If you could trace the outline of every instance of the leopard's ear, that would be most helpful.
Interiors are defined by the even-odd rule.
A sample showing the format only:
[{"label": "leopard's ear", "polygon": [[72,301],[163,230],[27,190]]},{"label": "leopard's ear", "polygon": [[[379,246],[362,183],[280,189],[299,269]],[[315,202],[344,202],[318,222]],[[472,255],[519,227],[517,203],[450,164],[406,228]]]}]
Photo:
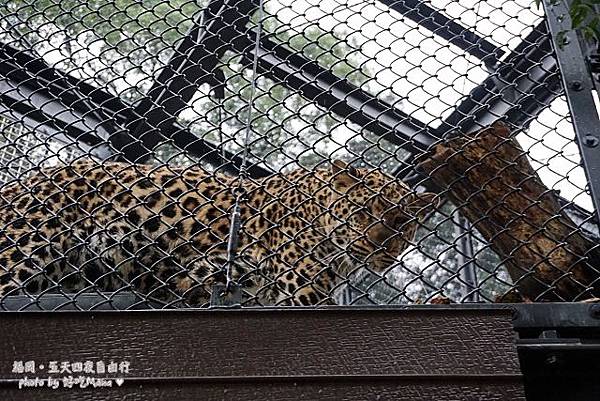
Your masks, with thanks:
[{"label": "leopard's ear", "polygon": [[423,193],[413,193],[407,196],[403,200],[403,206],[407,213],[420,219],[424,218],[430,213],[434,211],[440,204],[440,200],[438,196],[434,193],[428,192]]},{"label": "leopard's ear", "polygon": [[359,181],[359,172],[355,168],[343,161],[339,160],[333,160],[331,169],[332,173],[332,182],[336,190],[343,191],[353,185]]}]

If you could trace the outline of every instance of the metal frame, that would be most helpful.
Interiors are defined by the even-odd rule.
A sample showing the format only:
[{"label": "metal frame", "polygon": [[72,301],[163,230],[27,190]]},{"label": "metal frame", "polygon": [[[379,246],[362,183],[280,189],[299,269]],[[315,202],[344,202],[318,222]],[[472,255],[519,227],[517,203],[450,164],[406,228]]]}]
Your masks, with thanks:
[{"label": "metal frame", "polygon": [[[494,72],[466,96],[450,115],[446,117],[437,129],[438,135],[445,138],[453,137],[462,132],[472,132],[489,125],[501,118],[515,127],[526,128],[533,120],[561,94],[562,90],[557,63],[552,54],[551,40],[548,36],[546,21],[541,21],[503,61],[496,64]],[[417,171],[401,167],[394,173],[411,184],[421,183],[427,179]]]},{"label": "metal frame", "polygon": [[[217,73],[220,56],[228,49],[234,49],[244,55],[246,63],[250,66],[252,58],[250,52],[255,34],[244,27],[257,5],[256,1],[246,0],[239,2],[224,0],[216,0],[209,3],[186,36],[179,44],[171,61],[161,72],[145,100],[135,109],[159,130],[161,122],[172,118],[184,107],[200,84],[207,83],[216,88],[222,87],[224,77]],[[261,42],[260,67],[264,73],[293,89],[297,90],[311,100],[345,118],[401,146],[425,150],[439,138],[438,131],[382,102],[309,60],[264,37]],[[491,68],[504,53],[501,49],[434,9],[422,3],[412,0],[396,1],[380,0],[384,4],[471,54],[481,59]],[[134,134],[136,138],[140,136],[144,125],[140,125]]]},{"label": "metal frame", "polygon": [[[111,100],[100,91],[89,85],[82,82],[77,82],[70,76],[62,74],[48,66],[43,60],[34,58],[23,52],[15,49],[8,45],[2,44],[0,48],[0,73],[4,78],[0,80],[0,88],[2,92],[0,99],[4,107],[24,116],[30,121],[35,121],[40,125],[44,125],[93,147],[101,146],[110,140],[115,148],[125,144],[120,142],[121,138],[112,135],[117,129],[113,124],[115,116],[108,116],[99,108],[93,109],[89,107],[88,99],[94,98],[97,103],[107,106]],[[66,87],[73,90],[65,91]]]},{"label": "metal frame", "polygon": [[[246,24],[255,7],[252,1],[223,0],[225,1],[211,1],[201,13],[186,36],[180,41],[170,61],[162,70],[144,99],[135,108],[136,113],[144,116],[144,121],[133,130],[133,137],[141,140],[148,149],[153,149],[163,138],[169,138],[174,134],[169,128],[173,125],[178,113],[185,108],[201,84],[208,83],[214,88],[220,88],[224,83],[224,76],[218,67],[219,59],[229,46],[228,42],[236,37],[236,28]],[[147,156],[139,154],[140,161],[144,161]],[[217,90],[217,96],[222,90]]]},{"label": "metal frame", "polygon": [[[313,62],[266,37],[261,40],[259,66],[262,73],[298,92],[338,115],[414,153],[425,151],[442,138],[450,136],[454,130],[468,131],[490,123],[505,115],[514,124],[525,125],[553,100],[560,93],[560,83],[544,23],[535,28],[503,62],[496,61],[503,55],[501,50],[445,16],[439,11],[412,0],[393,2],[382,0],[384,4],[486,62],[496,70],[479,87],[475,88],[438,128],[433,128],[381,101]],[[186,36],[180,41],[170,62],[160,73],[146,97],[133,108],[124,104],[118,99],[69,77],[65,78],[69,84],[59,89],[64,93],[74,93],[73,88],[83,88],[80,99],[113,111],[113,115],[94,120],[89,107],[76,117],[91,127],[111,125],[99,140],[76,132],[75,138],[99,142],[108,138],[111,144],[124,159],[141,163],[151,155],[151,149],[164,138],[173,139],[176,144],[216,165],[222,161],[216,150],[217,146],[210,144],[177,125],[174,118],[187,104],[199,86],[204,83],[211,84],[218,98],[225,80],[218,67],[219,56],[229,49],[242,54],[249,65],[254,33],[244,27],[257,4],[252,1],[214,0],[203,10]],[[42,122],[61,121],[62,110],[36,119]],[[268,174],[267,170],[253,164],[251,173],[261,177]],[[410,182],[421,181],[420,177],[406,177],[407,169],[403,168],[397,172]],[[46,65],[40,66],[33,72],[48,71],[55,75],[59,73]],[[232,166],[224,166],[225,170],[235,173],[239,160]],[[24,79],[10,77],[18,85],[23,85]],[[31,59],[18,64],[32,66]],[[26,54],[17,52],[21,58],[28,58]],[[66,103],[70,112],[74,103]]]},{"label": "metal frame", "polygon": [[[509,309],[513,314],[513,325],[516,330],[535,330],[542,331],[579,328],[584,329],[600,329],[600,304],[596,303],[572,302],[561,302],[557,303],[496,303],[428,304],[406,304],[370,306],[366,305],[354,306],[320,306],[320,309],[335,310],[401,310],[453,310],[457,309],[482,310]],[[66,310],[75,310],[72,304],[57,302],[64,299],[63,295],[46,293],[39,297],[39,304],[31,302],[31,298],[24,295],[11,296],[10,300],[14,306],[25,311],[46,310],[43,306],[58,306]],[[99,309],[106,310],[111,309],[103,305],[113,304],[113,306],[126,305],[130,306],[132,310],[154,310],[161,305],[149,303],[132,292],[123,291],[116,294],[106,294],[106,300],[98,303]],[[252,310],[256,311],[283,310],[288,311],[314,309],[310,307],[243,307],[231,308],[227,306],[225,309],[240,310]],[[98,299],[95,295],[82,293],[78,295],[88,305],[93,306]],[[137,302],[132,308],[130,300]],[[211,309],[222,309],[217,306]],[[201,311],[211,312],[208,310],[202,309]]]},{"label": "metal frame", "polygon": [[[24,117],[32,127],[42,126],[54,132],[62,133],[98,151],[103,158],[114,157],[136,162],[146,159],[151,155],[151,149],[130,134],[141,125],[146,124],[146,117],[138,113],[133,107],[122,102],[119,98],[89,84],[51,67],[43,60],[5,44],[0,43],[0,89],[4,87],[0,99],[6,109],[10,108],[10,112]],[[242,161],[239,156],[222,150],[195,135],[172,120],[169,124],[162,124],[161,129],[166,130],[174,143],[192,154],[218,166],[225,171],[235,174]],[[270,172],[257,165],[249,166],[250,173],[256,176],[266,176]],[[223,152],[231,163],[222,164],[220,156]]]},{"label": "metal frame", "polygon": [[[207,83],[217,89],[222,86],[224,77],[216,77],[213,71],[218,70],[218,58],[227,50],[233,50],[241,54],[245,65],[252,65],[255,33],[245,27],[251,13],[257,7],[249,0],[238,2],[234,7],[220,1],[212,1],[203,12],[195,25],[175,50],[176,55],[160,74],[156,83],[148,94],[148,99],[142,101],[136,109],[140,114],[146,109],[145,117],[156,124],[175,115],[186,105],[199,85]],[[260,72],[296,91],[323,107],[400,146],[414,150],[425,150],[439,138],[436,130],[369,94],[308,59],[287,49],[284,45],[275,43],[268,37],[262,37],[260,43],[259,66]],[[180,54],[186,54],[187,58],[180,58]]]},{"label": "metal frame", "polygon": [[511,53],[501,62],[496,65],[496,70],[467,96],[457,107],[442,123],[439,128],[446,136],[453,136],[452,131],[471,132],[488,125],[502,118],[513,125],[524,128],[561,93],[561,86],[556,59],[552,55],[551,41],[549,37],[546,22],[543,21],[535,27]]},{"label": "metal frame", "polygon": [[[571,31],[571,21],[569,13],[570,1],[558,2],[547,0],[542,0],[547,16],[548,23],[556,55],[561,68],[561,76],[572,118],[578,144],[592,199],[595,206],[597,216],[600,216],[600,165],[600,159],[597,148],[600,143],[600,121],[592,93],[595,87],[588,65],[589,60],[584,53],[580,40],[576,32]],[[558,42],[559,33],[564,39],[563,43]]]},{"label": "metal frame", "polygon": [[390,0],[379,0],[379,2],[388,6],[393,10],[402,14],[407,18],[429,30],[436,35],[444,39],[483,61],[489,69],[493,69],[498,60],[504,55],[504,51],[489,41],[479,36],[471,30],[444,15],[441,11],[429,6],[424,2],[416,0],[404,0],[400,1]]}]

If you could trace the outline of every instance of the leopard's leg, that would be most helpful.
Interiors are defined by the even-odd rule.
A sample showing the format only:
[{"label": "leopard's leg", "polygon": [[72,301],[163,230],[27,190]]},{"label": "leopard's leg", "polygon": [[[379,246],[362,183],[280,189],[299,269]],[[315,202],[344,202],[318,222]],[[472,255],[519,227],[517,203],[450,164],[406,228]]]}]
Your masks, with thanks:
[{"label": "leopard's leg", "polygon": [[15,219],[10,214],[4,217],[10,221],[0,233],[0,298],[9,295],[25,294],[32,295],[47,292],[68,294],[101,289],[106,275],[106,257],[99,250],[106,248],[106,244],[90,245],[98,235],[94,231],[98,224],[90,219],[76,221],[75,212],[58,215],[46,209],[42,209]]},{"label": "leopard's leg", "polygon": [[116,291],[125,289],[136,294],[139,298],[160,303],[169,304],[181,298],[172,285],[173,278],[185,269],[182,262],[171,254],[167,246],[129,223],[120,221],[108,225],[107,229],[95,234],[95,257],[101,259],[104,265],[108,267],[94,282],[101,290]]},{"label": "leopard's leg", "polygon": [[7,225],[0,235],[0,298],[8,295],[27,294],[31,295],[43,292],[56,290],[62,280],[71,273],[69,266],[69,258],[63,250],[70,247],[72,243],[69,233],[60,229],[60,224],[56,217],[46,219],[40,212],[26,219],[16,220]]},{"label": "leopard's leg", "polygon": [[278,251],[274,260],[275,266],[275,287],[279,293],[276,300],[276,305],[295,305],[300,306],[334,304],[332,291],[335,285],[336,278],[331,267],[331,261],[341,250],[330,242],[320,233],[307,228],[305,231],[295,235],[282,245],[278,246]]},{"label": "leopard's leg", "polygon": [[314,255],[310,254],[290,263],[286,263],[284,268],[279,267],[279,273],[276,280],[276,287],[279,294],[276,301],[276,305],[290,305],[301,306],[334,304],[331,292],[333,288],[335,277],[330,267],[325,262]]},{"label": "leopard's leg", "polygon": [[215,284],[226,284],[226,277],[222,268],[226,262],[226,255],[218,254],[198,255],[182,259],[177,268],[173,268],[172,262],[160,269],[158,273],[161,281],[168,283],[170,292],[176,294],[176,298],[187,306],[198,307],[209,307],[211,296]]},{"label": "leopard's leg", "polygon": [[[227,255],[223,252],[216,252],[197,256],[187,261],[187,268],[172,277],[169,281],[173,283],[173,288],[188,305],[205,307],[209,305],[211,297],[216,285],[224,286],[227,282],[226,272],[227,264]],[[256,293],[260,280],[256,263],[252,259],[239,255],[235,260],[231,272],[231,279],[241,287],[243,304],[261,304],[259,294]]]}]

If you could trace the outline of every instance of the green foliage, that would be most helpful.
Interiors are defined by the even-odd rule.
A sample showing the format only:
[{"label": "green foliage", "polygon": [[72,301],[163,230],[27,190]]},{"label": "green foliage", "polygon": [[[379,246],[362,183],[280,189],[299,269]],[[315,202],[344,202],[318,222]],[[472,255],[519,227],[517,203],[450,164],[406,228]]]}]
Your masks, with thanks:
[{"label": "green foliage", "polygon": [[594,5],[600,4],[600,0],[574,0],[571,5],[569,12],[572,24],[570,29],[580,29],[584,37],[589,40],[600,41],[600,16],[594,7]]}]

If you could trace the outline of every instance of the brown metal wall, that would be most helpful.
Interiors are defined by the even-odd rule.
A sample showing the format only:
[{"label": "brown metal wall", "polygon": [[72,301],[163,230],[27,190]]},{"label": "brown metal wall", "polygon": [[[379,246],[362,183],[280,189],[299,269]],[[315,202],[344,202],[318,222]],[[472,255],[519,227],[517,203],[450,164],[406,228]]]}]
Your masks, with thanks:
[{"label": "brown metal wall", "polygon": [[[505,310],[379,310],[333,309],[329,310],[272,310],[145,312],[0,313],[0,334],[3,339],[0,355],[1,400],[100,400],[115,399],[138,400],[191,399],[272,400],[312,399],[335,400],[513,400],[524,399],[510,312]],[[10,373],[14,360],[34,360],[37,364],[50,361],[127,360],[131,363],[130,374],[104,375],[108,377],[125,377],[124,383],[111,389],[60,390],[42,389],[18,390],[16,380],[24,375]]]}]

